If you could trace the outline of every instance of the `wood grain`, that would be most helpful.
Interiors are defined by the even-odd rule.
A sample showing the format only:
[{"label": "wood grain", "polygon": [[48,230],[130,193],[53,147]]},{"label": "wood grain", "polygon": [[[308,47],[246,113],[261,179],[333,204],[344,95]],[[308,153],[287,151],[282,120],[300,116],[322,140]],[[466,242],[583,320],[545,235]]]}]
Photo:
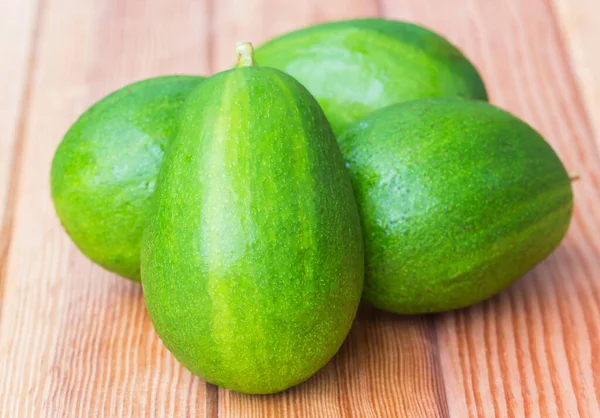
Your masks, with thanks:
[{"label": "wood grain", "polygon": [[545,0],[509,0],[501,4],[491,1],[467,1],[463,10],[453,4],[431,1],[384,1],[384,11],[388,16],[411,19],[437,29],[461,46],[482,70],[490,89],[492,101],[522,117],[542,132],[570,170],[581,173],[583,179],[574,185],[576,202],[574,221],[568,237],[559,250],[526,277],[495,298],[472,308],[439,316],[436,322],[445,387],[451,416],[473,416],[597,416],[600,385],[600,354],[598,313],[600,309],[600,259],[599,210],[597,202],[600,168],[598,153],[574,79],[550,5]]},{"label": "wood grain", "polygon": [[[14,66],[0,66],[0,91],[4,100],[0,104],[0,209],[8,202],[10,241],[4,233],[0,239],[11,244],[7,259],[0,258],[4,275],[0,297],[0,417],[144,417],[149,416],[292,417],[451,417],[596,416],[600,408],[600,208],[600,156],[586,117],[586,108],[597,131],[600,124],[593,44],[594,35],[590,0],[466,0],[460,3],[425,0],[272,1],[266,0],[181,0],[175,3],[158,0],[39,0],[0,2],[0,28],[10,35],[0,38],[0,56],[9,57]],[[140,286],[103,271],[84,258],[70,242],[57,221],[49,198],[48,172],[52,155],[65,130],[88,105],[117,87],[142,78],[167,73],[206,73],[225,69],[234,61],[234,42],[244,39],[257,43],[282,32],[315,22],[352,17],[377,15],[412,20],[441,32],[461,47],[483,72],[494,103],[524,118],[546,136],[570,170],[582,174],[575,186],[576,208],[572,227],[565,242],[551,257],[508,290],[482,304],[456,312],[429,317],[399,317],[363,307],[349,337],[338,355],[307,383],[273,396],[245,396],[206,384],[182,368],[165,349],[154,332],[145,311]],[[11,164],[16,139],[19,165]]]},{"label": "wood grain", "polygon": [[243,395],[223,389],[219,389],[219,417],[315,417],[445,417],[448,413],[446,400],[437,357],[438,349],[432,322],[425,317],[411,318],[378,312],[372,308],[363,306],[348,339],[336,357],[322,370],[307,382],[281,394],[260,397]]},{"label": "wood grain", "polygon": [[216,390],[181,368],[160,343],[147,319],[139,286],[110,274],[93,265],[74,248],[58,223],[49,197],[48,174],[53,152],[67,128],[86,107],[111,90],[143,77],[174,72],[202,73],[207,72],[205,3],[195,1],[180,1],[175,9],[162,1],[111,0],[107,1],[45,0],[41,5],[36,62],[31,83],[31,97],[24,114],[26,126],[22,147],[22,160],[14,207],[14,232],[6,268],[0,327],[0,415],[7,417],[76,417],[99,416],[115,417],[162,416],[210,416],[216,413]]},{"label": "wood grain", "polygon": [[15,195],[16,176],[20,150],[19,146],[25,130],[23,115],[29,93],[27,82],[31,75],[30,69],[34,59],[33,48],[33,42],[36,25],[37,0],[25,0],[21,2],[0,2],[0,40],[0,55],[4,63],[0,66],[0,139],[0,311],[1,307],[2,284],[5,273],[4,267],[12,232],[13,206],[13,199]]},{"label": "wood grain", "polygon": [[596,136],[596,142],[600,145],[600,111],[600,81],[597,76],[600,72],[600,58],[598,54],[598,45],[600,45],[600,3],[594,0],[551,0],[557,20],[560,26],[565,44],[570,56],[584,102],[588,110],[588,115]]}]

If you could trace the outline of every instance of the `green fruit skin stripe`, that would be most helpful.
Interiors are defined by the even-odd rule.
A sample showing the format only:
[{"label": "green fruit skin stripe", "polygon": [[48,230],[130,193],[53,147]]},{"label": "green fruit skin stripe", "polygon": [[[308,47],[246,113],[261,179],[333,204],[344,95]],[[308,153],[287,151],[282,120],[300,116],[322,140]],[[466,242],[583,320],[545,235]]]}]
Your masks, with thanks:
[{"label": "green fruit skin stripe", "polygon": [[316,101],[299,83],[280,71],[257,66],[226,71],[209,78],[193,92],[184,106],[179,134],[167,152],[159,177],[142,249],[142,282],[147,308],[157,332],[168,348],[183,365],[209,382],[244,393],[273,393],[302,382],[319,370],[337,351],[348,333],[362,293],[364,253],[358,211],[342,156],[330,127]]},{"label": "green fruit skin stripe", "polygon": [[325,112],[336,134],[340,135],[350,124],[363,118],[376,109],[404,101],[429,97],[456,96],[487,101],[487,95],[483,81],[473,64],[448,40],[425,28],[405,22],[382,19],[358,19],[326,23],[298,30],[271,40],[257,48],[255,56],[258,64],[283,70],[302,82],[317,99]]},{"label": "green fruit skin stripe", "polygon": [[136,281],[140,280],[140,250],[144,221],[165,147],[175,131],[179,109],[189,94],[204,78],[195,76],[164,76],[131,84],[102,99],[83,114],[68,131],[55,153],[51,170],[51,194],[56,211],[65,230],[82,253],[95,262],[109,270]]},{"label": "green fruit skin stripe", "polygon": [[471,305],[495,294],[526,273],[551,253],[563,238],[569,225],[572,211],[572,192],[568,175],[554,151],[535,130],[515,117],[486,103],[456,99],[424,99],[381,109],[348,130],[339,140],[351,174],[364,228],[366,260],[365,299],[383,310],[405,314],[439,312]]}]

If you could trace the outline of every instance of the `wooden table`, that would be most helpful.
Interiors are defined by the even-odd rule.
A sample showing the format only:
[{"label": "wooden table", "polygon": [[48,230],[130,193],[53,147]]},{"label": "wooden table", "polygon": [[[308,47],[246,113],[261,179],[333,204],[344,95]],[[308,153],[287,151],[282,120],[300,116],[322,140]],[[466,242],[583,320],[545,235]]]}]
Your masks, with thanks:
[{"label": "wooden table", "polygon": [[[599,155],[600,113],[600,3],[596,0],[300,0],[0,0],[0,417],[179,417],[183,416],[232,417],[477,417],[600,416],[600,159]],[[546,136],[570,170],[582,174],[575,186],[576,205],[572,227],[561,248],[532,272],[499,296],[469,309],[428,317],[404,317],[363,309],[347,342],[333,361],[305,384],[275,396],[244,396],[207,384],[181,367],[159,341],[146,314],[140,286],[117,277],[93,265],[76,250],[58,223],[49,196],[49,167],[54,150],[68,127],[85,108],[107,93],[134,80],[167,73],[209,73],[225,69],[233,61],[235,40],[251,40],[257,43],[283,31],[324,20],[376,15],[412,20],[441,32],[460,46],[484,73],[493,102],[523,117]]]}]

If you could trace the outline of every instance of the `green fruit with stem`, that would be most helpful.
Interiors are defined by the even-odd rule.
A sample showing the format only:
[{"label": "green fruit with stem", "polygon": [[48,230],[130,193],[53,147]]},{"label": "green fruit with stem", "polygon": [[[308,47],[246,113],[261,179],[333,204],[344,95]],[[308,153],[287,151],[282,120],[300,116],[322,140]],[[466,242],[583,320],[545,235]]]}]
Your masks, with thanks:
[{"label": "green fruit with stem", "polygon": [[179,132],[169,148],[160,171],[142,247],[142,283],[146,305],[155,329],[165,345],[183,365],[210,383],[245,393],[271,393],[280,391],[306,380],[324,366],[338,350],[348,333],[356,313],[362,292],[364,255],[360,223],[348,173],[332,130],[319,105],[306,89],[292,77],[278,70],[254,65],[251,45],[244,43],[238,46],[240,61],[237,68],[217,74],[207,79],[191,94],[183,108]]}]

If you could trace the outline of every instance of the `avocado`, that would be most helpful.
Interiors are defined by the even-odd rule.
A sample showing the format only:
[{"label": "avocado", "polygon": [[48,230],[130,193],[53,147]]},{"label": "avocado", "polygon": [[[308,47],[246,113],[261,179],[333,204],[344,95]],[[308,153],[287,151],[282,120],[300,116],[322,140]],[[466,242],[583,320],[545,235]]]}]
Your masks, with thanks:
[{"label": "avocado", "polygon": [[146,306],[154,327],[165,345],[184,366],[210,383],[244,393],[264,394],[278,392],[306,380],[324,366],[337,351],[348,334],[360,301],[364,276],[364,254],[359,216],[348,173],[331,127],[317,102],[303,86],[290,76],[278,70],[253,65],[251,44],[243,43],[238,46],[240,58],[239,67],[209,77],[192,92],[182,109],[180,129],[168,149],[159,173],[142,245],[142,285]]},{"label": "avocado", "polygon": [[325,23],[297,30],[273,39],[258,47],[255,53],[257,64],[284,70],[305,85],[318,101],[328,118],[336,135],[340,135],[347,127],[377,109],[400,102],[429,97],[456,96],[487,101],[487,93],[482,79],[475,67],[456,46],[443,37],[421,26],[406,22],[378,18],[345,20]]},{"label": "avocado", "polygon": [[354,125],[338,139],[350,172],[361,217],[365,242],[365,278],[364,299],[380,309],[401,314],[440,312],[472,305],[497,293],[522,276],[549,255],[560,243],[570,224],[573,201],[570,179],[563,165],[549,144],[530,126],[513,115],[484,102],[453,98],[420,99],[379,109]]},{"label": "avocado", "polygon": [[189,94],[204,78],[196,76],[164,76],[141,81],[128,85],[100,100],[80,116],[68,131],[57,149],[52,162],[51,173],[51,194],[55,209],[65,230],[82,253],[101,266],[124,277],[140,281],[140,249],[145,217],[165,148],[176,129],[179,109]]}]

